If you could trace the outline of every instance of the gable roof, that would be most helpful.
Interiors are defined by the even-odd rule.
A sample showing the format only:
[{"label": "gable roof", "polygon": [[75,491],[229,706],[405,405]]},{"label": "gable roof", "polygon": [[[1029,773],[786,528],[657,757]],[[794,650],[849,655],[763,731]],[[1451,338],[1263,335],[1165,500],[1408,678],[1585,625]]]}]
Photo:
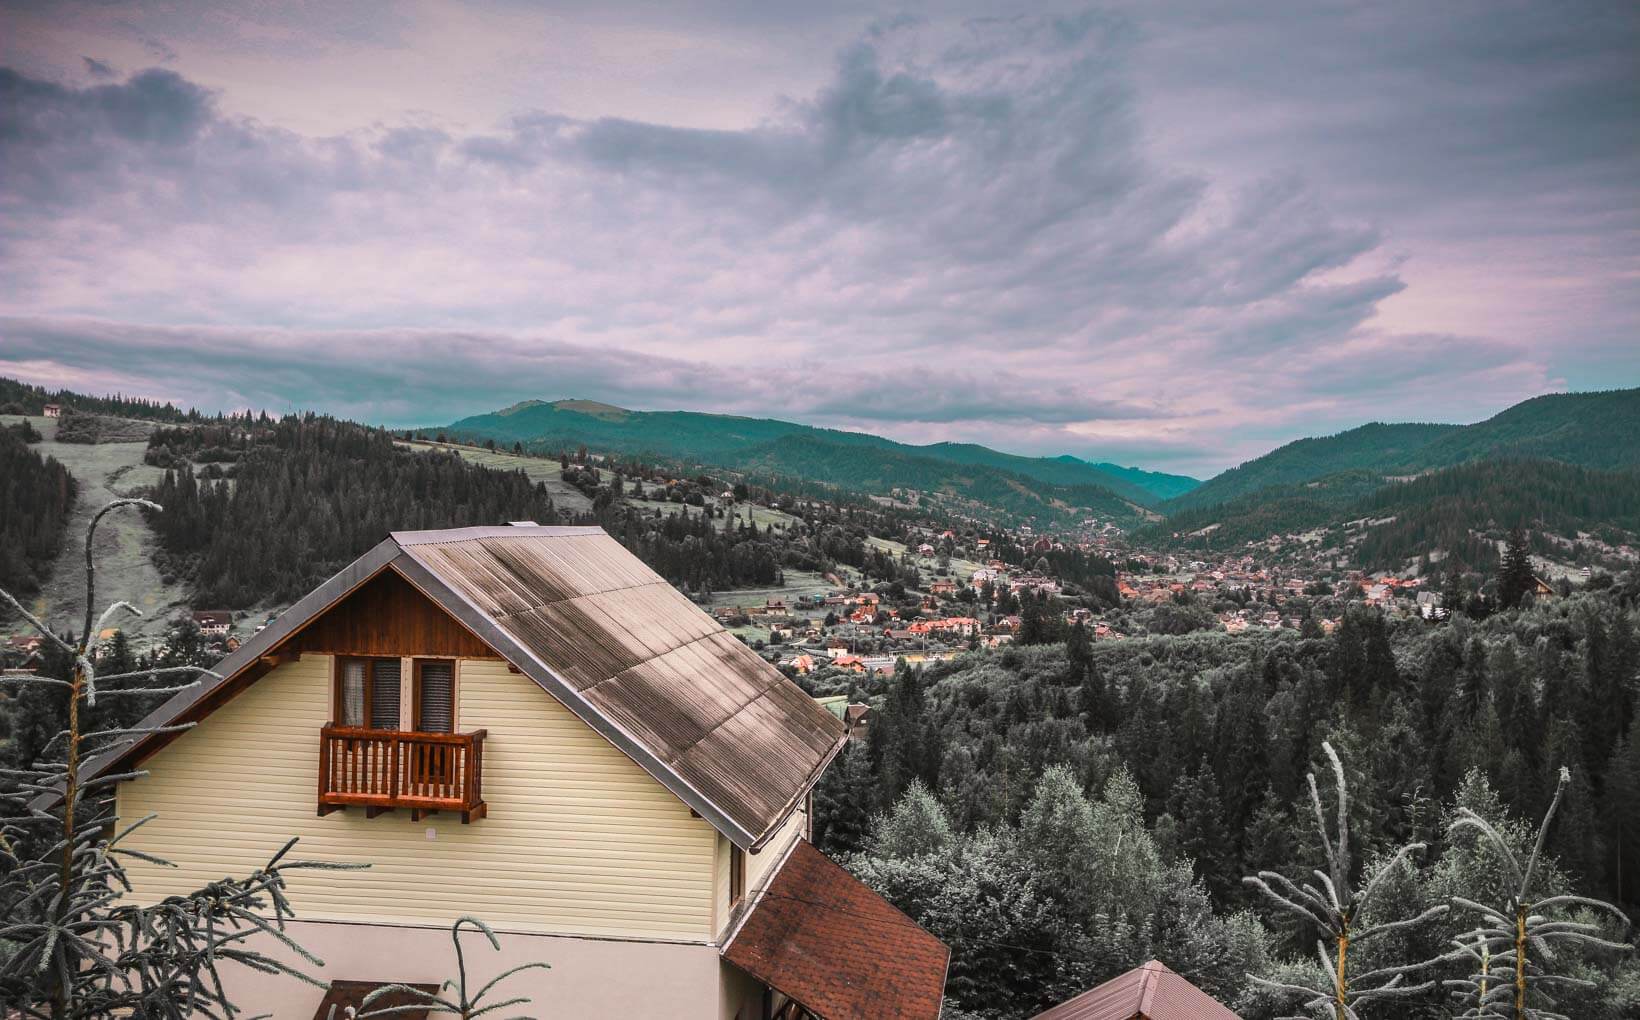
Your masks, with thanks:
[{"label": "gable roof", "polygon": [[[221,676],[174,697],[139,725],[158,726],[198,720],[270,668],[268,657],[332,605],[383,570],[395,571],[627,755],[738,846],[758,849],[798,804],[846,739],[844,725],[599,528],[507,526],[395,533],[306,596],[216,667]],[[168,739],[162,734],[87,764],[93,774],[138,760]]]},{"label": "gable roof", "polygon": [[1154,960],[1118,976],[1076,997],[1037,1015],[1033,1020],[1241,1020],[1236,1014],[1160,962]]},{"label": "gable roof", "polygon": [[824,1020],[930,1020],[939,1017],[950,952],[940,941],[806,841],[799,838],[766,889],[755,900],[721,951],[722,958],[800,1003],[810,1013]]}]

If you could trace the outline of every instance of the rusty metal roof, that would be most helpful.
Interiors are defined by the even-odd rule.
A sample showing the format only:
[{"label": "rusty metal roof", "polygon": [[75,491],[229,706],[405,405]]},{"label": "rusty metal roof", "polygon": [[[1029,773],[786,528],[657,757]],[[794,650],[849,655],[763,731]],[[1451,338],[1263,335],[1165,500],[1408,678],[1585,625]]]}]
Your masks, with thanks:
[{"label": "rusty metal roof", "polygon": [[935,1020],[940,1014],[949,956],[949,948],[806,841],[798,840],[765,890],[757,896],[720,953],[725,960],[796,1001],[820,1020]]},{"label": "rusty metal roof", "polygon": [[[353,590],[384,569],[396,570],[599,733],[603,735],[737,845],[757,849],[799,803],[845,739],[844,725],[599,528],[504,526],[395,533],[306,596],[216,666],[219,677],[176,695],[138,724],[144,728],[203,718],[244,682],[253,682],[264,657]],[[87,762],[88,777],[140,759],[170,737],[151,735]]]},{"label": "rusty metal roof", "polygon": [[845,737],[843,724],[599,528],[512,527],[393,533],[405,558],[393,564],[510,660],[635,759],[738,844],[756,847],[797,804]]},{"label": "rusty metal roof", "polygon": [[1037,1015],[1033,1020],[1241,1020],[1236,1014],[1160,962],[1154,960],[1120,975],[1076,997]]}]

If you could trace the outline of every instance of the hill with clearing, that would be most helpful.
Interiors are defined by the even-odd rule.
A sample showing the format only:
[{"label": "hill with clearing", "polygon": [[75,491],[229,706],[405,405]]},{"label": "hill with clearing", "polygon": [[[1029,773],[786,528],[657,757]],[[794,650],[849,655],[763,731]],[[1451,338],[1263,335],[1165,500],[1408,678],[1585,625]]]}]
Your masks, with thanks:
[{"label": "hill with clearing", "polygon": [[[566,400],[554,402],[526,401],[494,413],[464,418],[446,430],[455,438],[523,445],[536,452],[587,447],[612,453],[647,455],[741,471],[758,471],[875,493],[911,488],[985,502],[999,498],[1011,513],[1057,513],[1079,508],[1131,520],[1162,500],[1188,490],[1197,483],[1191,478],[1084,461],[1073,457],[1040,458],[1009,454],[974,444],[942,443],[919,447],[864,433],[819,428],[780,420],[688,412],[630,411],[594,401]],[[1021,496],[1020,487],[1035,492]]]}]

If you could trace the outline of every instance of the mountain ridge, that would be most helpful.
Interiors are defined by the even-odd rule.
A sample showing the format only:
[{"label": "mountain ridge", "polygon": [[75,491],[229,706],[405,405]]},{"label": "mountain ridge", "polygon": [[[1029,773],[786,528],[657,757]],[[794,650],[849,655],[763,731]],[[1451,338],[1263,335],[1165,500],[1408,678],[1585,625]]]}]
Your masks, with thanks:
[{"label": "mountain ridge", "polygon": [[[733,468],[749,457],[766,457],[765,445],[794,435],[842,447],[944,463],[955,466],[991,468],[1051,486],[1103,489],[1122,499],[1148,508],[1197,484],[1195,478],[1091,462],[1073,457],[1032,457],[1002,452],[978,444],[945,442],[918,446],[867,433],[831,429],[774,419],[680,411],[632,411],[595,401],[571,399],[550,402],[524,401],[497,412],[467,417],[451,424],[447,431],[457,436],[525,443],[535,448],[587,445],[622,453],[667,456]],[[788,471],[799,467],[777,458]]]},{"label": "mountain ridge", "polygon": [[1211,478],[1160,507],[1168,516],[1235,501],[1263,490],[1317,481],[1349,471],[1376,471],[1385,476],[1409,476],[1477,461],[1504,459],[1539,459],[1604,470],[1640,469],[1640,387],[1575,393],[1545,394],[1516,403],[1486,419],[1469,425],[1373,422],[1331,435],[1295,440]]}]

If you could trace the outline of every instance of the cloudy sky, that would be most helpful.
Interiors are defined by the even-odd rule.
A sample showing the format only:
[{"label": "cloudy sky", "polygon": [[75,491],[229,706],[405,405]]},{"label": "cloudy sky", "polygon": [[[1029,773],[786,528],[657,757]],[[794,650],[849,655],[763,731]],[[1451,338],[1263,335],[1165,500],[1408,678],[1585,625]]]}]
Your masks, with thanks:
[{"label": "cloudy sky", "polygon": [[526,398],[589,397],[630,406],[771,415],[925,442],[947,439],[1208,474],[1293,438],[1380,420],[1474,421],[1538,392],[1640,385],[1640,12],[1633,2],[1146,2],[987,15],[1008,5],[747,2],[223,3],[0,3],[0,373],[84,390],[138,392],[208,409],[313,407],[367,421],[435,424]]}]

